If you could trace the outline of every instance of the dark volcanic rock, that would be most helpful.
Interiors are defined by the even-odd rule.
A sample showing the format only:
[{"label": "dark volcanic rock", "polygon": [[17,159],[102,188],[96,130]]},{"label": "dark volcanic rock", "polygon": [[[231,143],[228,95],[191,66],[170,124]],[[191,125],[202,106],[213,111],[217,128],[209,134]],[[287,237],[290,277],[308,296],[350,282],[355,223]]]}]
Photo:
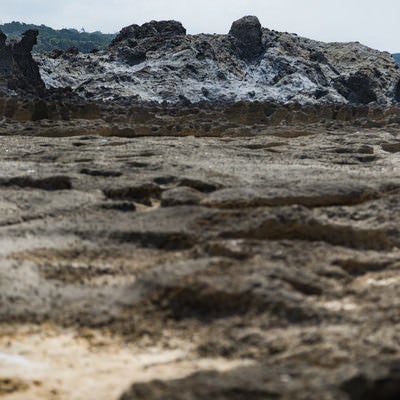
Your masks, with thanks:
[{"label": "dark volcanic rock", "polygon": [[38,30],[28,30],[23,35],[22,39],[18,42],[6,45],[6,36],[2,31],[0,37],[0,78],[6,85],[8,89],[17,90],[19,89],[25,92],[37,95],[43,95],[45,91],[45,86],[40,74],[39,67],[32,57],[31,52],[33,47],[36,43],[38,34]]},{"label": "dark volcanic rock", "polygon": [[148,38],[152,38],[156,37],[161,36],[165,38],[170,38],[182,35],[186,35],[186,30],[180,22],[175,21],[153,21],[146,23],[141,26],[134,24],[127,27],[123,28],[117,37],[112,41],[111,46],[112,47],[121,42],[128,40],[135,40]]},{"label": "dark volcanic rock", "polygon": [[210,399],[217,400],[264,400],[281,398],[280,394],[274,391],[273,385],[264,382],[265,376],[261,368],[244,368],[233,372],[223,373],[219,373],[212,371],[201,372],[193,375],[185,379],[168,382],[154,381],[147,384],[136,384],[119,399],[122,400],[162,400],[166,399],[171,400],[206,400]]},{"label": "dark volcanic rock", "polygon": [[43,178],[37,179],[33,178],[29,176],[19,176],[12,178],[8,179],[6,178],[0,179],[0,186],[8,187],[13,186],[21,188],[32,188],[51,191],[56,190],[67,190],[72,189],[72,185],[71,180],[68,176],[51,176]]},{"label": "dark volcanic rock", "polygon": [[1,48],[5,47],[5,45],[7,37],[1,30],[0,33],[0,46]]},{"label": "dark volcanic rock", "polygon": [[394,89],[394,98],[396,102],[400,102],[400,80],[399,80],[396,85]]},{"label": "dark volcanic rock", "polygon": [[0,72],[1,82],[5,81],[7,84],[7,79],[12,75],[13,69],[13,60],[11,51],[10,47],[6,45],[6,40],[7,36],[1,31],[0,32]]},{"label": "dark volcanic rock", "polygon": [[182,38],[186,35],[186,30],[179,21],[152,21],[141,26],[134,24],[122,29],[118,36],[112,42],[110,46],[110,50],[116,50],[119,56],[126,60],[129,64],[133,65],[142,62],[146,59],[146,54],[150,51],[155,51],[163,48],[167,49],[174,48],[182,42]]},{"label": "dark volcanic rock", "polygon": [[234,103],[239,101],[312,104],[367,104],[373,102],[383,105],[397,103],[400,98],[400,71],[390,54],[371,49],[359,43],[326,43],[315,41],[292,34],[262,28],[256,17],[247,16],[234,22],[228,34],[209,34],[187,35],[182,25],[175,21],[152,21],[141,26],[133,25],[124,28],[111,44],[108,51],[91,54],[58,57],[56,63],[53,56],[38,55],[42,76],[48,88],[70,86],[76,94],[86,99],[124,104],[141,103],[178,103],[183,104],[208,102],[213,104]]},{"label": "dark volcanic rock", "polygon": [[234,22],[233,23],[231,28],[229,34],[234,37],[235,41],[234,42],[240,57],[246,60],[252,60],[258,57],[261,53],[263,49],[262,42],[262,28],[260,23],[257,17],[253,16],[246,16]]},{"label": "dark volcanic rock", "polygon": [[386,364],[377,366],[371,371],[371,366],[363,366],[360,372],[346,381],[342,385],[342,390],[349,395],[350,400],[394,400],[400,398],[400,360],[396,360]]},{"label": "dark volcanic rock", "polygon": [[[159,400],[163,399],[176,400],[203,400],[207,399],[224,400],[240,399],[253,400],[278,399],[318,399],[323,398],[341,400],[394,400],[399,398],[400,388],[399,361],[380,365],[381,370],[363,372],[372,368],[363,368],[351,378],[345,380],[340,384],[341,374],[332,373],[317,385],[305,385],[300,381],[307,375],[299,371],[292,375],[288,373],[291,379],[286,382],[282,382],[282,372],[277,368],[272,368],[268,366],[258,366],[243,368],[223,373],[212,371],[199,372],[183,379],[166,382],[160,381],[155,381],[133,385],[128,391],[121,396],[120,400]],[[334,391],[329,385],[330,381],[338,381],[341,390]]]},{"label": "dark volcanic rock", "polygon": [[375,82],[369,77],[362,73],[358,72],[346,78],[341,78],[337,81],[335,85],[338,92],[344,96],[349,102],[353,103],[362,104],[366,104],[377,101],[377,96],[374,90]]},{"label": "dark volcanic rock", "polygon": [[[314,387],[305,385],[300,382],[305,376],[304,372],[297,371],[286,383],[282,382],[282,372],[277,368],[272,368],[268,366],[257,366],[237,369],[229,372],[221,373],[214,371],[206,371],[193,374],[183,379],[168,381],[154,381],[147,383],[135,384],[121,396],[120,400],[160,400],[164,399],[175,400],[204,400],[208,399],[221,400],[233,400],[299,399],[317,399],[322,398],[344,400],[394,400],[400,397],[400,375],[399,360],[384,364],[372,371],[367,367],[361,367],[359,372],[340,384],[341,376],[334,373]],[[341,390],[334,391],[329,385],[330,381],[338,381]]]}]

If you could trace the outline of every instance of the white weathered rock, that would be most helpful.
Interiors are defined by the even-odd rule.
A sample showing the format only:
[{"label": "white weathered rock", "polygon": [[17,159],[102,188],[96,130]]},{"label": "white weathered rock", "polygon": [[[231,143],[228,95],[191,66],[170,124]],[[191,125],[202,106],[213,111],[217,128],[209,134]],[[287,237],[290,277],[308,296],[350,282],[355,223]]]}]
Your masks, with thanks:
[{"label": "white weathered rock", "polygon": [[[206,101],[218,102],[253,101],[271,101],[281,103],[368,103],[391,104],[400,99],[398,84],[400,77],[399,69],[389,53],[377,51],[358,43],[324,43],[300,37],[294,34],[276,32],[262,28],[262,48],[256,43],[250,58],[242,54],[240,40],[232,35],[212,35],[208,34],[190,35],[164,36],[156,31],[154,38],[149,37],[148,23],[145,28],[135,25],[134,38],[127,38],[111,45],[109,51],[93,54],[65,54],[55,58],[43,54],[37,55],[42,77],[48,88],[69,86],[84,98],[100,101],[131,101],[176,103],[180,101],[195,103]],[[123,55],[137,51],[144,61],[131,62]],[[141,39],[140,32],[142,28],[147,36]],[[158,22],[151,22],[151,26],[156,30]],[[254,18],[249,18],[254,30]]]}]

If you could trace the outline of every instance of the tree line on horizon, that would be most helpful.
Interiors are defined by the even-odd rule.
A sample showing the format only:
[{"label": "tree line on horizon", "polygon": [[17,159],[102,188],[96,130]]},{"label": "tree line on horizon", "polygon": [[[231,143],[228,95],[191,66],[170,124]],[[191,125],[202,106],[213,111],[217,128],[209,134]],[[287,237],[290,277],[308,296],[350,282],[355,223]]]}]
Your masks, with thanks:
[{"label": "tree line on horizon", "polygon": [[36,29],[39,31],[38,42],[33,50],[34,52],[58,50],[67,50],[75,46],[81,52],[88,53],[94,50],[102,50],[107,48],[110,43],[117,34],[105,34],[99,31],[93,32],[87,32],[82,29],[81,31],[71,28],[65,28],[58,30],[52,28],[45,25],[27,24],[15,21],[10,23],[0,24],[0,30],[6,34],[9,40],[19,40],[22,34],[27,30],[32,29]]}]

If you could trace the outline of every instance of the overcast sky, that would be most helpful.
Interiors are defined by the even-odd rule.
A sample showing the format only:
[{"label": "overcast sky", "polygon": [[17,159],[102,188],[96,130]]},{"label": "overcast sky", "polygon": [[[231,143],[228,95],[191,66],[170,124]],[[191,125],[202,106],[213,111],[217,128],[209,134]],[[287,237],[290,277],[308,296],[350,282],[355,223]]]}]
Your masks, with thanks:
[{"label": "overcast sky", "polygon": [[181,21],[190,33],[227,33],[233,20],[245,15],[257,15],[263,26],[275,30],[292,32],[314,39],[326,41],[358,41],[371,47],[392,52],[400,52],[400,0],[189,0],[0,0],[2,4],[0,19],[1,23],[15,21],[43,24],[56,28],[69,27],[91,31],[115,32],[132,23],[141,24],[150,20],[173,19]]}]

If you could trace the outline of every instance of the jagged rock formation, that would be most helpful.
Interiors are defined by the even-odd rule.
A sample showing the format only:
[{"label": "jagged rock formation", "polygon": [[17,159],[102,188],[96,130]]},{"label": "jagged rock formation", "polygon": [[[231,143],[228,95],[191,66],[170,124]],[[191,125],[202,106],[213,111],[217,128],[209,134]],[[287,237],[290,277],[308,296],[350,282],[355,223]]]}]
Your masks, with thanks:
[{"label": "jagged rock formation", "polygon": [[262,35],[262,28],[258,18],[252,16],[248,16],[234,22],[228,34],[231,35],[235,38],[234,43],[238,51],[238,56],[250,61],[255,59],[260,56],[263,50]]},{"label": "jagged rock formation", "polygon": [[42,76],[48,87],[70,87],[84,99],[119,103],[146,102],[168,103],[189,102],[193,103],[206,102],[267,101],[282,103],[348,103],[367,104],[374,102],[384,105],[395,103],[400,99],[400,77],[399,68],[389,53],[377,51],[357,43],[323,43],[300,37],[294,34],[282,33],[262,28],[257,18],[249,16],[234,22],[228,35],[212,35],[208,34],[188,35],[180,23],[173,21],[150,22],[141,26],[133,25],[123,29],[111,45],[109,51],[89,55],[75,54],[37,55]]},{"label": "jagged rock formation", "polygon": [[357,44],[326,44],[262,28],[255,17],[247,17],[234,23],[228,35],[188,35],[177,21],[157,22],[125,28],[107,51],[85,56],[74,50],[39,56],[41,72],[47,84],[66,88],[48,91],[38,100],[43,87],[29,52],[37,34],[29,31],[19,44],[8,45],[0,32],[0,75],[5,88],[25,89],[24,96],[0,97],[0,376],[0,397],[22,400],[73,399],[119,400],[392,400],[400,398],[400,177],[398,165],[400,150],[400,108],[383,106],[400,99],[399,73],[388,55]]},{"label": "jagged rock formation", "polygon": [[45,92],[45,85],[41,78],[38,66],[31,54],[32,49],[36,42],[38,34],[38,30],[28,30],[23,34],[22,39],[18,42],[13,42],[6,45],[6,35],[0,31],[0,80],[3,90],[21,90],[26,93],[42,96]]},{"label": "jagged rock formation", "polygon": [[139,26],[135,24],[122,29],[118,36],[114,39],[110,45],[111,52],[116,53],[119,57],[123,59],[130,65],[135,65],[145,61],[147,53],[151,51],[165,51],[172,50],[181,44],[186,34],[186,30],[180,22],[172,21],[162,21],[160,22],[152,21]]}]

